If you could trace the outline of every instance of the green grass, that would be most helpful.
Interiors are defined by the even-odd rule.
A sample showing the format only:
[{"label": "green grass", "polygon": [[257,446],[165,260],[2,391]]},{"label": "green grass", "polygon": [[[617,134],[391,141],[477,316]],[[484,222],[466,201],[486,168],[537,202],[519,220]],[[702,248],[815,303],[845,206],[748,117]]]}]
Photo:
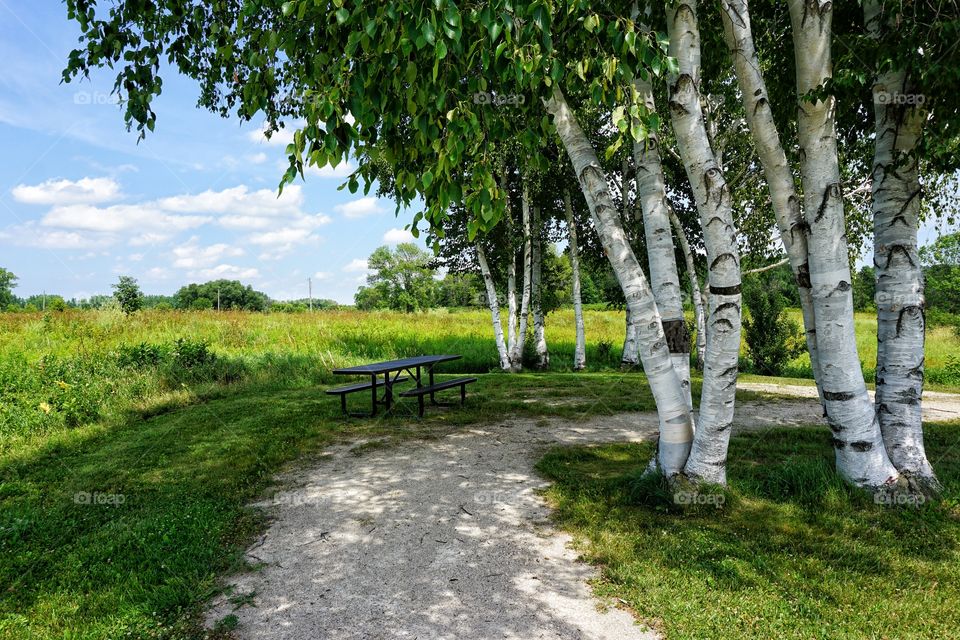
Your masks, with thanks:
[{"label": "green grass", "polygon": [[928,426],[927,447],[945,487],[943,503],[915,508],[892,509],[874,504],[869,498],[845,485],[833,472],[827,433],[820,429],[780,430],[734,436],[730,447],[729,490],[704,495],[722,495],[723,506],[678,507],[660,478],[644,479],[637,474],[653,452],[648,444],[624,444],[556,449],[543,458],[538,469],[556,483],[546,493],[556,508],[556,523],[573,534],[584,557],[603,568],[595,589],[603,597],[618,598],[639,615],[664,631],[668,638],[951,638],[960,626],[960,461],[960,423]]},{"label": "green grass", "polygon": [[[311,315],[149,312],[129,318],[109,312],[46,314],[0,314],[0,638],[197,638],[198,609],[217,590],[217,577],[240,567],[241,552],[265,523],[245,506],[269,490],[272,476],[337,441],[361,441],[355,452],[387,445],[396,438],[426,438],[501,416],[552,416],[568,418],[655,409],[643,375],[618,372],[623,315],[594,309],[587,313],[588,360],[593,373],[483,374],[497,365],[487,313],[480,311],[412,315],[331,310]],[[347,421],[340,416],[338,399],[321,394],[322,387],[345,382],[329,373],[335,367],[416,354],[453,352],[465,357],[444,365],[442,371],[481,373],[478,385],[471,386],[466,409],[428,412],[426,420],[415,421],[415,402],[405,400],[387,419]],[[567,369],[573,353],[572,313],[564,310],[550,316],[548,332],[554,368]],[[931,348],[928,366],[944,366],[943,349]],[[822,456],[830,447],[818,440],[814,449]],[[624,451],[644,459],[644,451],[627,447]]]},{"label": "green grass", "polygon": [[264,524],[246,505],[269,489],[272,477],[287,464],[307,457],[338,441],[367,440],[357,451],[399,438],[430,437],[461,425],[483,422],[494,416],[576,416],[632,410],[652,410],[654,405],[641,374],[489,374],[471,387],[466,408],[428,412],[426,420],[414,421],[416,403],[406,400],[388,417],[375,420],[347,420],[340,415],[338,400],[311,386],[295,388],[246,384],[229,387],[206,386],[195,395],[182,391],[139,404],[119,422],[90,424],[8,444],[0,458],[0,586],[0,638],[190,638],[198,636],[198,608],[216,592],[218,576],[238,568],[242,551]]}]

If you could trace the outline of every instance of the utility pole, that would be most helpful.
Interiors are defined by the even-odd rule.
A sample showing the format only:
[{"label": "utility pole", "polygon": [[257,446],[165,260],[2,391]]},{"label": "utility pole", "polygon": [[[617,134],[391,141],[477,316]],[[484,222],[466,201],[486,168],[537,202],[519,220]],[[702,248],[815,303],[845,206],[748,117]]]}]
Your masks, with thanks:
[{"label": "utility pole", "polygon": [[46,297],[46,293],[44,289],[42,297],[42,311],[45,311]]},{"label": "utility pole", "polygon": [[312,313],[313,310],[312,291],[312,278],[308,278],[308,285],[309,305],[309,309]]}]

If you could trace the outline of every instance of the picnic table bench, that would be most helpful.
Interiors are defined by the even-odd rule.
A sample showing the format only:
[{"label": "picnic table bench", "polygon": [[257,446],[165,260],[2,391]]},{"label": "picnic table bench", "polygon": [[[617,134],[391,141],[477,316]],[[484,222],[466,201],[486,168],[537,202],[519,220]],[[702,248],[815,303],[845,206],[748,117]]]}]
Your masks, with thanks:
[{"label": "picnic table bench", "polygon": [[[477,381],[477,378],[466,377],[434,382],[434,367],[440,363],[460,359],[461,355],[427,355],[337,369],[332,372],[337,375],[369,376],[369,382],[362,382],[326,390],[326,395],[340,395],[342,412],[352,416],[376,416],[378,406],[383,405],[388,411],[393,403],[393,385],[412,379],[416,381],[416,386],[400,393],[400,397],[417,397],[420,417],[424,415],[424,397],[429,396],[432,405],[442,405],[434,399],[437,392],[459,386],[461,391],[461,406],[465,401],[465,386]],[[371,399],[371,413],[348,413],[346,400],[348,395],[369,390]],[[428,384],[423,384],[423,372],[427,373]],[[379,397],[383,389],[383,399]]]}]

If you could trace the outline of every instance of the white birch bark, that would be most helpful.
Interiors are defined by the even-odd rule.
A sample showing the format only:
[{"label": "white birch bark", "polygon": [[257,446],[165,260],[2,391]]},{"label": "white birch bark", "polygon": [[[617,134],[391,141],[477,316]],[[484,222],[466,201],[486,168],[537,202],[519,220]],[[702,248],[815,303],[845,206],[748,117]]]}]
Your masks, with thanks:
[{"label": "white birch bark", "polygon": [[[903,69],[891,69],[878,74],[873,87],[876,137],[872,176],[872,205],[874,220],[874,256],[878,326],[875,405],[885,448],[892,462],[899,472],[931,489],[939,488],[939,482],[924,452],[921,407],[924,377],[925,303],[917,237],[919,222],[921,190],[917,151],[926,111],[914,102],[900,103],[895,97],[912,98],[916,93]],[[874,38],[886,27],[879,0],[867,0],[864,5],[867,30]]]},{"label": "white birch bark", "polygon": [[700,284],[692,251],[685,231],[678,217],[671,206],[669,213],[672,226],[681,246],[681,250],[685,260],[696,329],[696,338],[695,343],[697,368],[702,371],[704,363],[706,344],[706,333],[705,304],[703,293]]},{"label": "white birch bark", "polygon": [[510,360],[501,322],[500,307],[495,286],[485,253],[481,245],[477,242],[476,247],[478,262],[485,287],[488,306],[490,310],[495,340],[499,358],[499,365],[502,371],[510,371]]},{"label": "white birch bark", "polygon": [[[661,161],[658,132],[650,130],[647,140],[640,142],[634,141],[633,150],[639,204],[643,222],[649,266],[650,282],[661,318],[674,367],[687,393],[688,402],[692,409],[692,400],[690,386],[690,337],[684,317],[676,254],[670,220],[671,206],[667,198],[665,182]],[[656,113],[653,91],[649,81],[637,76],[633,83],[640,99],[649,113]]]},{"label": "white birch bark", "polygon": [[523,236],[524,240],[523,247],[523,285],[519,316],[518,330],[514,347],[511,353],[512,369],[519,372],[522,368],[522,357],[527,333],[530,311],[530,302],[532,289],[531,256],[532,258],[530,207],[528,187],[524,184],[521,199]]},{"label": "white birch bark", "polygon": [[517,333],[517,303],[516,280],[516,257],[513,239],[513,214],[507,181],[506,172],[501,169],[500,185],[505,195],[506,219],[508,231],[508,247],[510,256],[506,265],[507,269],[507,295],[508,317],[507,343],[508,351],[511,357],[516,347]]},{"label": "white birch bark", "polygon": [[641,365],[637,340],[637,329],[629,305],[625,306],[624,329],[624,343],[621,356],[621,367],[627,369]]},{"label": "white birch bark", "polygon": [[568,247],[570,259],[572,284],[572,298],[575,320],[575,349],[573,367],[574,371],[580,371],[586,368],[585,343],[585,332],[582,302],[579,262],[579,251],[576,225],[569,191],[565,190],[563,195],[568,235]]},{"label": "white birch bark", "polygon": [[660,428],[658,455],[660,466],[666,476],[671,477],[681,473],[687,458],[693,436],[693,415],[686,403],[685,394],[671,362],[660,318],[652,292],[624,231],[619,213],[610,194],[606,179],[592,144],[582,130],[559,88],[555,84],[551,97],[544,101],[547,110],[553,117],[558,135],[570,159],[587,202],[602,245],[623,291],[630,312],[636,319],[637,341],[640,346],[639,353],[647,379],[657,405]]},{"label": "white birch bark", "polygon": [[669,79],[670,111],[678,146],[700,215],[708,261],[709,305],[708,329],[699,417],[693,444],[685,469],[685,474],[693,480],[721,484],[726,483],[726,458],[734,411],[741,330],[741,292],[740,260],[730,193],[711,146],[703,115],[699,90],[700,74],[700,37],[696,12],[696,0],[680,0],[666,7],[671,56],[677,59],[678,72]]},{"label": "white birch bark", "polygon": [[765,83],[755,48],[747,0],[720,0],[721,13],[727,46],[730,50],[748,124],[768,185],[780,237],[787,253],[798,289],[811,367],[822,399],[822,386],[819,380],[819,358],[817,348],[815,321],[808,262],[807,235],[808,226],[803,217],[800,200],[796,193],[794,176],[786,156],[773,115]]},{"label": "white birch bark", "polygon": [[828,0],[788,0],[794,41],[798,100],[798,136],[801,149],[801,169],[805,216],[810,229],[808,244],[810,272],[824,407],[832,432],[838,471],[854,485],[875,490],[891,485],[899,477],[884,448],[874,406],[867,393],[856,345],[852,295],[835,128],[835,99],[831,96],[811,97],[812,92],[828,83],[832,74],[831,45],[832,3]]},{"label": "white birch bark", "polygon": [[540,207],[533,207],[532,226],[533,231],[531,261],[531,281],[532,285],[531,300],[531,306],[534,325],[534,339],[536,358],[536,368],[542,370],[549,368],[549,354],[545,331],[545,320],[542,303],[542,249],[540,233]]}]

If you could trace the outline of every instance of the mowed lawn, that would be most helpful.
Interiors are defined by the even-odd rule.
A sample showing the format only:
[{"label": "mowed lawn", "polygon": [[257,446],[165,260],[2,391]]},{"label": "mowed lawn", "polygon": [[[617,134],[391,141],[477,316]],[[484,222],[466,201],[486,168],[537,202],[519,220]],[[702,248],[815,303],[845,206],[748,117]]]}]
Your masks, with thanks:
[{"label": "mowed lawn", "polygon": [[546,493],[557,525],[571,533],[583,558],[602,569],[594,591],[616,606],[625,606],[671,639],[750,638],[842,639],[885,638],[954,638],[960,625],[960,425],[956,423],[926,426],[927,452],[945,486],[942,501],[917,508],[876,505],[867,495],[850,488],[833,473],[832,454],[821,428],[779,429],[733,436],[729,453],[729,490],[706,493],[696,506],[678,505],[660,478],[641,478],[641,470],[653,452],[651,443],[558,448],[544,457],[537,468],[554,483]]},{"label": "mowed lawn", "polygon": [[[508,415],[568,418],[655,409],[642,374],[618,372],[623,316],[611,310],[587,312],[588,361],[599,370],[590,373],[484,374],[470,390],[467,408],[431,412],[420,422],[410,401],[378,421],[342,419],[337,399],[323,395],[322,388],[340,382],[329,370],[338,366],[424,353],[460,353],[464,359],[444,367],[444,372],[482,372],[496,366],[488,315],[482,311],[405,314],[328,311],[311,315],[149,312],[129,318],[108,311],[37,315],[0,314],[0,638],[200,638],[199,610],[218,588],[218,576],[242,567],[242,551],[265,524],[247,504],[271,492],[271,478],[291,464],[301,464],[333,443],[437,437],[454,429]],[[957,467],[951,446],[960,440],[957,424],[932,429],[933,458],[948,489],[945,502],[915,511],[881,509],[839,484],[830,471],[828,433],[797,430],[772,438],[736,437],[731,450],[731,501],[721,513],[678,514],[658,489],[634,482],[650,451],[638,446],[556,451],[540,469],[558,482],[550,495],[557,506],[561,524],[582,536],[586,556],[607,565],[602,590],[619,595],[646,618],[659,611],[671,637],[706,637],[721,622],[763,638],[764,619],[828,638],[855,627],[852,616],[916,620],[924,607],[939,617],[920,630],[939,631],[957,614],[938,611],[946,597],[956,599]],[[573,351],[572,313],[552,313],[548,329],[555,368],[566,368]],[[672,592],[677,603],[709,612],[719,587],[730,590],[725,605],[740,602],[735,618],[699,617],[664,605]],[[649,584],[667,568],[671,571],[645,601],[636,585]],[[700,565],[718,564],[725,553],[732,556],[708,576]],[[795,600],[771,599],[778,588],[796,594]],[[819,548],[839,536],[839,542],[825,557]],[[884,582],[876,597],[860,585]],[[673,531],[658,553],[646,552]],[[893,597],[895,588],[916,597]]]}]

